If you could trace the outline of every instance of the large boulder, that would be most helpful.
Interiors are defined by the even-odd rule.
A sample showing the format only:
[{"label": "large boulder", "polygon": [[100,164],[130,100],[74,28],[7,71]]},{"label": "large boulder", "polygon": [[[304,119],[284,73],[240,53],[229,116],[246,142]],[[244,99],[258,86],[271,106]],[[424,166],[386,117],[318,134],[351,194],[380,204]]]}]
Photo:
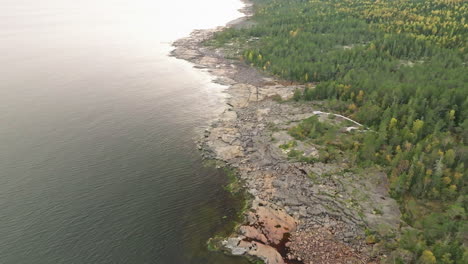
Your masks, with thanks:
[{"label": "large boulder", "polygon": [[246,241],[241,238],[234,237],[228,239],[223,242],[224,247],[230,250],[233,255],[247,255],[259,258],[267,264],[284,264],[283,258],[273,247],[254,241]]},{"label": "large boulder", "polygon": [[285,263],[281,255],[273,247],[257,242],[254,241],[250,242],[245,241],[241,241],[239,245],[239,247],[247,248],[247,254],[251,256],[253,256],[259,258],[265,262],[265,264],[283,264]]},{"label": "large boulder", "polygon": [[255,228],[256,227],[248,226],[241,226],[239,230],[240,234],[241,234],[250,239],[263,242],[265,245],[268,241],[266,237],[260,230]]},{"label": "large boulder", "polygon": [[295,231],[296,227],[296,222],[293,217],[287,214],[284,209],[278,207],[270,203],[263,201],[257,200],[253,202],[253,210],[250,211],[247,218],[250,226],[254,227],[264,234],[270,244],[279,244],[281,240],[285,237],[285,234]]},{"label": "large boulder", "polygon": [[227,161],[238,157],[242,157],[244,155],[243,152],[243,148],[239,146],[223,146],[221,147],[215,148],[215,151],[218,159]]}]

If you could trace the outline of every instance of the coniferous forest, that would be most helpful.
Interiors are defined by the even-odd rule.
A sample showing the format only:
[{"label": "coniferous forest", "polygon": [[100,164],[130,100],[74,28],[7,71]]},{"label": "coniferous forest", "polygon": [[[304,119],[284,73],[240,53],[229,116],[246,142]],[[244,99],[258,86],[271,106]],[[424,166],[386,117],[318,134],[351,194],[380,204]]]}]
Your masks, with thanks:
[{"label": "coniferous forest", "polygon": [[[362,168],[377,167],[387,172],[392,196],[400,203],[403,223],[397,244],[392,246],[413,252],[417,263],[468,263],[468,223],[467,219],[468,201],[467,188],[468,142],[468,1],[460,0],[308,0],[255,0],[254,26],[240,29],[229,29],[217,34],[214,41],[218,45],[237,43],[241,48],[241,60],[279,78],[306,84],[308,88],[296,91],[294,100],[305,103],[324,99],[330,109],[364,124],[367,128],[367,133],[356,133],[335,147],[346,153],[353,166]],[[307,120],[289,132],[299,140],[317,140],[317,133],[324,133],[313,120]]]}]

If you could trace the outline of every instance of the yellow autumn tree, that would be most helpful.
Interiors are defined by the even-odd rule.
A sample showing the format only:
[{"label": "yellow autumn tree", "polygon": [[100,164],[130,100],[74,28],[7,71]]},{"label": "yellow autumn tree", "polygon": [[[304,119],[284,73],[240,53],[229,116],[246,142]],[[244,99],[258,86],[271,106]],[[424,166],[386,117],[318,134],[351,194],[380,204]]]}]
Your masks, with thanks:
[{"label": "yellow autumn tree", "polygon": [[421,256],[418,261],[418,263],[423,264],[434,264],[436,263],[436,259],[432,252],[429,250],[424,250]]}]

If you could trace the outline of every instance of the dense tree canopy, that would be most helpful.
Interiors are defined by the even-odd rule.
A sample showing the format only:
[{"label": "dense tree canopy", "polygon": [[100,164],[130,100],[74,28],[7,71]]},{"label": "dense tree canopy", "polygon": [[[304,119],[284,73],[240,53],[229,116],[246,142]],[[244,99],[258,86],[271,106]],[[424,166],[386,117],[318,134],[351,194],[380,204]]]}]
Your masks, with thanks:
[{"label": "dense tree canopy", "polygon": [[[468,1],[458,0],[397,0],[393,1],[371,0],[255,0],[255,27],[240,29],[229,29],[218,34],[215,40],[219,44],[234,42],[242,46],[241,59],[269,73],[288,80],[312,84],[310,88],[297,94],[296,99],[304,101],[325,100],[337,111],[363,123],[376,133],[359,134],[352,139],[356,142],[341,147],[350,149],[356,166],[383,166],[388,172],[393,196],[400,201],[406,223],[415,228],[405,230],[400,241],[400,246],[415,253],[420,263],[468,263],[466,248],[468,233],[467,211],[468,147],[468,70]],[[316,124],[312,125],[309,121],[293,131],[298,138],[307,135],[317,139],[310,131],[317,133],[325,129]]]}]

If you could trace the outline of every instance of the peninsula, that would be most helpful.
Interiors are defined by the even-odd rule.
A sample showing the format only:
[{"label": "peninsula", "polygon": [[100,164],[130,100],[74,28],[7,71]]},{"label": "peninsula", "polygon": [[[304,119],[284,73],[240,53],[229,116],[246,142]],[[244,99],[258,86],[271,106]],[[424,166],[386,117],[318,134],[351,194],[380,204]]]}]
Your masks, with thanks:
[{"label": "peninsula", "polygon": [[467,52],[468,35],[466,21],[468,3],[463,1],[350,1],[255,0],[245,4],[245,17],[218,29],[194,31],[190,37],[175,42],[174,56],[191,62],[216,76],[216,82],[228,86],[227,108],[205,133],[199,143],[206,159],[217,160],[236,170],[240,182],[251,197],[244,220],[229,238],[213,238],[211,243],[233,255],[244,255],[270,264],[299,263],[462,263],[468,262],[467,243],[467,171],[465,167],[467,156],[468,107]]}]

